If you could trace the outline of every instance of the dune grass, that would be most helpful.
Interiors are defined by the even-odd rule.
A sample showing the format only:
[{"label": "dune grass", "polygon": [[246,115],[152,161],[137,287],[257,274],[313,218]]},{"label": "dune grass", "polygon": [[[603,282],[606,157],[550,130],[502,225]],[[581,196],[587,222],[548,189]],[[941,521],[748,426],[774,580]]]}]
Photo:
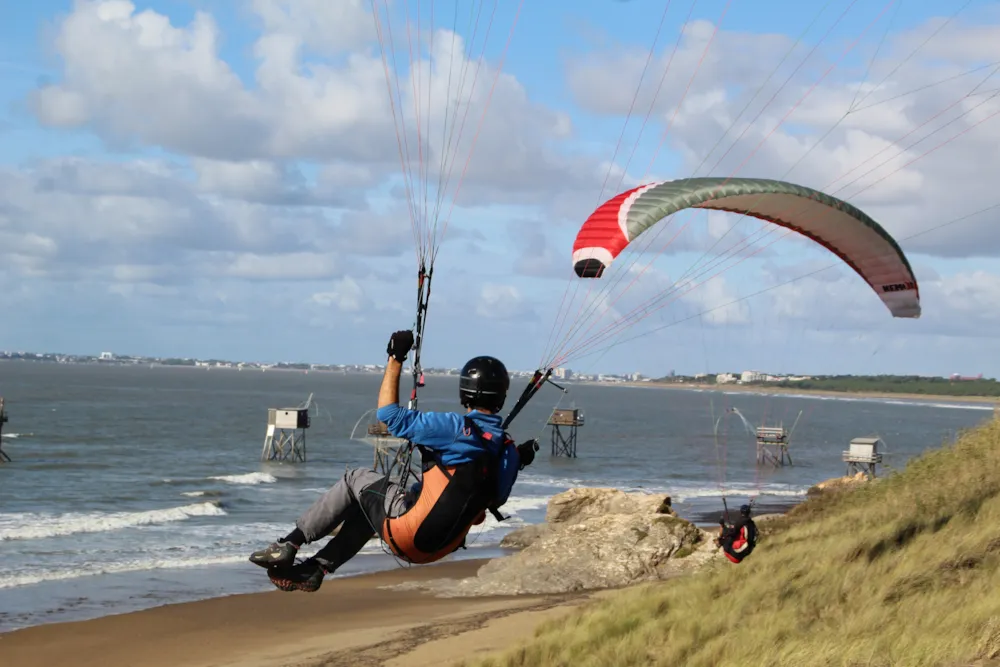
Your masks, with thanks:
[{"label": "dune grass", "polygon": [[870,666],[1000,664],[1000,585],[1000,420],[993,420],[962,434],[956,442],[912,460],[903,470],[872,483],[811,498],[779,519],[761,525],[761,537],[755,553],[740,565],[718,562],[689,577],[624,590],[540,628],[532,640],[496,656],[469,663],[478,667],[676,666],[753,665],[808,667],[830,665]]}]

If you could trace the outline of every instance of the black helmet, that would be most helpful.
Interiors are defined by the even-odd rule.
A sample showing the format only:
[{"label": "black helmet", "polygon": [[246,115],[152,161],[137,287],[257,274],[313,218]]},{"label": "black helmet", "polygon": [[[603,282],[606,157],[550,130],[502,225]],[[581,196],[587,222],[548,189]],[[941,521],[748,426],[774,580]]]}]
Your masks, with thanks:
[{"label": "black helmet", "polygon": [[481,408],[497,413],[503,406],[510,383],[508,371],[502,362],[492,356],[478,356],[468,361],[461,370],[459,388],[461,404],[468,408]]},{"label": "black helmet", "polygon": [[751,512],[751,505],[745,504],[740,506],[740,514],[745,517],[749,517]]}]

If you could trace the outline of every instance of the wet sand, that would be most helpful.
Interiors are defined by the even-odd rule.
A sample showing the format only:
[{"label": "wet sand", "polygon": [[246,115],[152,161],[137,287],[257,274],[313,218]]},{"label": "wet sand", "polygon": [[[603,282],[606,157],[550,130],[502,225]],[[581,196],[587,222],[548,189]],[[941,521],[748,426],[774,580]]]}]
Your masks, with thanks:
[{"label": "wet sand", "polygon": [[341,666],[361,667],[388,665],[395,667],[446,665],[487,652],[497,651],[531,635],[538,624],[588,600],[589,595],[458,598],[437,598],[426,592],[380,588],[414,580],[470,577],[487,561],[465,560],[329,580],[315,593],[272,591],[170,605],[91,620],[43,625],[0,634],[0,662],[21,667],[72,665],[76,667],[206,667],[210,666],[271,667]]}]

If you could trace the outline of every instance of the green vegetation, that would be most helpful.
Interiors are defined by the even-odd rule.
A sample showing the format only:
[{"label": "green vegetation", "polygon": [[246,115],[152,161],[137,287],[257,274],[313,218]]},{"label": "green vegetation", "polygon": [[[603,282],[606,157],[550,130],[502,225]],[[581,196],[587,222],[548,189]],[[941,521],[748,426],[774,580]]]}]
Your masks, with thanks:
[{"label": "green vegetation", "polygon": [[688,577],[622,590],[540,627],[530,642],[474,663],[480,667],[579,667],[760,665],[775,666],[1000,665],[1000,471],[1000,420],[993,420],[964,434],[954,443],[914,459],[902,471],[870,483],[816,494],[781,518],[761,523],[762,535],[756,552],[739,566],[722,561]]},{"label": "green vegetation", "polygon": [[952,380],[948,378],[938,377],[887,375],[874,376],[819,376],[806,380],[798,381],[764,382],[751,384],[794,389],[854,392],[875,392],[959,396],[991,396],[1000,397],[1000,383],[993,379]]},{"label": "green vegetation", "polygon": [[[743,383],[741,386],[786,389],[790,390],[916,394],[934,396],[1000,397],[1000,381],[990,378],[954,379],[942,377],[907,375],[883,375],[867,376],[845,375],[819,375],[800,380],[763,381]],[[716,384],[716,374],[697,377],[685,376],[670,376],[653,380],[653,382],[678,384],[691,383]],[[738,378],[740,373],[731,373]]]},{"label": "green vegetation", "polygon": [[195,359],[173,358],[167,358],[161,359],[158,363],[162,365],[181,366],[195,366],[196,364]]}]

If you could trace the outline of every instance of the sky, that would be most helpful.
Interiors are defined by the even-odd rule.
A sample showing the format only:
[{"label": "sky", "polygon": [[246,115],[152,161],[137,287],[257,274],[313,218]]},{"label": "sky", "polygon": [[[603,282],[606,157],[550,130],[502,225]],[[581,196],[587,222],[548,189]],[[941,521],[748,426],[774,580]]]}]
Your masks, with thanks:
[{"label": "sky", "polygon": [[[37,0],[5,6],[0,34],[0,350],[329,363],[382,363],[390,333],[415,326],[419,262],[433,269],[422,356],[424,366],[457,367],[474,354],[492,354],[519,371],[559,364],[580,372],[664,374],[738,371],[814,374],[1000,375],[1000,164],[1000,1],[834,0],[811,3],[764,0],[502,0]],[[864,210],[898,241],[918,280],[921,317],[894,319],[871,286],[827,248],[755,217],[691,209],[659,222],[631,244],[600,280],[579,280],[572,271],[572,242],[585,219],[604,201],[638,184],[692,176],[773,178],[821,190]]]}]

